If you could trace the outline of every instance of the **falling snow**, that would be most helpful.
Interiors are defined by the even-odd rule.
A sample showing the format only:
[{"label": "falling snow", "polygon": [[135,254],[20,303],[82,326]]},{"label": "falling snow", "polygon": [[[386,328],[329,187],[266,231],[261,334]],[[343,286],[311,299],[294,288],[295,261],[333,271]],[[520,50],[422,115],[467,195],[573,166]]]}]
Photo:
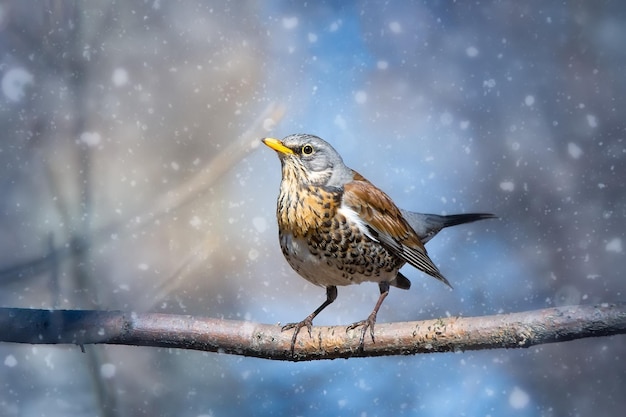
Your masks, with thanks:
[{"label": "falling snow", "polygon": [[252,261],[256,260],[259,256],[259,251],[255,249],[250,249],[248,253],[248,259]]},{"label": "falling snow", "polygon": [[17,364],[18,363],[16,358],[12,355],[8,355],[5,357],[4,364],[4,365],[11,368],[16,366]]},{"label": "falling snow", "polygon": [[113,378],[116,374],[116,366],[110,363],[106,363],[101,365],[100,370],[100,374],[103,378],[108,379]]},{"label": "falling snow", "polygon": [[[626,56],[623,52],[625,1],[601,8],[593,2],[533,2],[506,6],[469,2],[333,2],[255,2],[254,7],[235,7],[227,2],[129,0],[121,3],[57,2],[50,12],[43,2],[0,2],[3,56],[0,66],[0,154],[3,184],[2,270],[18,272],[2,282],[1,301],[11,307],[114,310],[164,313],[282,324],[303,319],[324,300],[324,290],[302,281],[283,258],[277,237],[276,204],[282,165],[274,152],[262,145],[259,138],[306,132],[320,135],[340,150],[345,162],[380,187],[402,208],[444,214],[479,211],[493,212],[501,218],[445,229],[426,248],[454,286],[453,292],[406,266],[412,290],[392,289],[377,318],[381,324],[453,316],[480,316],[583,303],[599,305],[624,299],[623,263],[625,150],[624,133]],[[620,361],[626,351],[619,337],[586,339],[582,351],[574,341],[528,350],[498,350],[417,357],[365,358],[305,366],[204,352],[136,347],[106,349],[90,364],[78,348],[5,344],[2,379],[10,382],[0,398],[3,415],[98,415],[100,397],[129,414],[260,415],[520,415],[622,415],[626,397],[614,394],[624,378]],[[376,283],[340,288],[338,298],[313,324],[346,325],[366,317],[380,295]],[[94,395],[93,377],[104,381]],[[306,330],[300,331],[301,343],[310,341]],[[95,335],[109,337],[104,326]]]},{"label": "falling snow", "polygon": [[530,400],[529,395],[519,387],[515,387],[512,391],[509,396],[509,403],[512,408],[517,410],[525,408],[528,404]]},{"label": "falling snow", "polygon": [[596,116],[589,114],[586,117],[587,123],[590,128],[595,128],[599,125],[598,124]]},{"label": "falling snow", "polygon": [[389,28],[391,32],[397,34],[401,32],[402,32],[402,27],[399,22],[395,21],[389,24]]},{"label": "falling snow", "polygon": [[123,68],[116,68],[113,72],[112,77],[112,81],[114,86],[117,87],[121,87],[126,85],[129,81],[129,76],[127,71]]},{"label": "falling snow", "polygon": [[262,124],[263,130],[265,130],[267,132],[273,130],[276,125],[276,121],[274,119],[270,118],[265,118]]},{"label": "falling snow", "polygon": [[504,181],[500,183],[500,189],[507,192],[511,192],[515,190],[515,186],[514,182],[510,181]]},{"label": "falling snow", "polygon": [[620,253],[622,253],[622,239],[620,238],[612,238],[605,246],[605,250],[609,252]]},{"label": "falling snow", "polygon": [[94,147],[100,144],[101,140],[101,135],[97,132],[83,132],[80,136],[80,141],[85,144],[91,147]]},{"label": "falling snow", "polygon": [[189,222],[190,226],[191,226],[196,229],[199,229],[202,224],[202,222],[201,218],[197,216],[193,216],[190,220]]},{"label": "falling snow", "polygon": [[571,143],[568,143],[567,148],[569,155],[574,159],[578,159],[582,156],[583,152],[581,148],[577,145],[573,143],[569,142]]},{"label": "falling snow", "polygon": [[293,29],[297,27],[299,23],[299,21],[297,17],[287,17],[282,19],[282,24],[285,29],[289,30]]},{"label": "falling snow", "polygon": [[441,124],[445,126],[448,126],[452,124],[454,119],[452,114],[448,112],[445,112],[441,114],[440,119]]},{"label": "falling snow", "polygon": [[252,222],[255,229],[258,233],[264,233],[267,229],[268,225],[267,220],[263,217],[261,217],[257,216],[252,219]]},{"label": "falling snow", "polygon": [[32,73],[23,68],[12,68],[5,72],[0,83],[3,94],[9,100],[15,102],[21,101],[24,97],[26,87],[34,83],[34,77]]},{"label": "falling snow", "polygon": [[367,93],[363,91],[357,91],[354,96],[355,102],[358,104],[363,104],[367,102]]},{"label": "falling snow", "polygon": [[465,51],[467,56],[471,58],[474,58],[478,56],[479,52],[479,50],[474,46],[468,46]]},{"label": "falling snow", "polygon": [[342,130],[346,130],[347,128],[347,124],[346,120],[343,116],[339,115],[336,115],[334,119],[334,123],[338,128]]}]

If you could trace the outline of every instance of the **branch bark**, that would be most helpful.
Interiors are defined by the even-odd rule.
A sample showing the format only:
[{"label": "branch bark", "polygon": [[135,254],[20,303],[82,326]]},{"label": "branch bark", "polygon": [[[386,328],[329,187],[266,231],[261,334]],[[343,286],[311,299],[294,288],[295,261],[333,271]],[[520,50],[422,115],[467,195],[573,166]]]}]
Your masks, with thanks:
[{"label": "branch bark", "polygon": [[9,308],[0,308],[0,341],[35,344],[113,344],[191,349],[248,356],[268,359],[297,361],[340,358],[382,356],[504,348],[524,348],[546,343],[563,342],[582,338],[606,336],[626,333],[626,303],[590,306],[570,306],[498,315],[474,317],[452,317],[411,322],[376,324],[376,343],[367,338],[363,351],[358,350],[360,330],[347,331],[345,326],[314,327],[311,338],[304,330],[299,334],[294,355],[290,351],[291,331],[281,332],[280,326],[227,320],[165,314],[88,310],[52,310]]}]

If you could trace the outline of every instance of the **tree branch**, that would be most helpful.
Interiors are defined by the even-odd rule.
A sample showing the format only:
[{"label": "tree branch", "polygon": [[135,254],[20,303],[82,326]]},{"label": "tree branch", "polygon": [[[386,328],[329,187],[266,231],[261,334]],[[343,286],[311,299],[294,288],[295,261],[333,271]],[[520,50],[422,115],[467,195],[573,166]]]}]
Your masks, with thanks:
[{"label": "tree branch", "polygon": [[503,348],[525,348],[539,344],[561,342],[590,337],[606,336],[626,333],[626,303],[591,306],[570,306],[490,316],[472,317],[452,317],[403,323],[381,323],[376,325],[376,343],[367,338],[363,352],[358,350],[360,329],[346,332],[346,326],[314,327],[311,337],[304,331],[299,334],[294,355],[290,352],[291,331],[281,332],[280,326],[255,323],[177,315],[88,310],[51,310],[8,308],[0,308],[0,341],[36,344],[111,344],[179,348],[234,354],[268,359],[297,361],[357,357],[381,356]]}]

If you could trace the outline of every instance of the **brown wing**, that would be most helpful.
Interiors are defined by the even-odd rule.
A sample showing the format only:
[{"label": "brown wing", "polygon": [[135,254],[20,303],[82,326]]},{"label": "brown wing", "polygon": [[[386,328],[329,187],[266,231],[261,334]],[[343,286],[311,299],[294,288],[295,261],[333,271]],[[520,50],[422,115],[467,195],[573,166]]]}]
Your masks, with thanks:
[{"label": "brown wing", "polygon": [[387,195],[355,171],[355,179],[344,186],[343,204],[354,211],[365,224],[372,237],[393,254],[418,269],[434,277],[451,286],[447,279],[443,276],[428,256],[425,248],[418,236],[403,217],[401,212]]}]

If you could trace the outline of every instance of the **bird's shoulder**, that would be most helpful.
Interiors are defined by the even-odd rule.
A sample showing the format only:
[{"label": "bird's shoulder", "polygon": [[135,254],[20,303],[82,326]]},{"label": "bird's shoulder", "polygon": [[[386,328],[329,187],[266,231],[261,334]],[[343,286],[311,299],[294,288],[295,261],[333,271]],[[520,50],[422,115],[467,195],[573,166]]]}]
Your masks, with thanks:
[{"label": "bird's shoulder", "polygon": [[382,245],[391,253],[410,264],[449,285],[447,280],[429,258],[423,243],[404,217],[401,211],[386,193],[379,189],[358,173],[355,173],[354,180],[347,183],[344,187],[342,206],[356,215],[360,223],[364,225],[367,230],[366,234]]},{"label": "bird's shoulder", "polygon": [[378,233],[382,233],[405,245],[424,248],[417,235],[404,218],[401,211],[387,194],[381,190],[360,174],[355,171],[353,180],[345,184],[342,203],[348,208],[352,210],[370,227]]}]

